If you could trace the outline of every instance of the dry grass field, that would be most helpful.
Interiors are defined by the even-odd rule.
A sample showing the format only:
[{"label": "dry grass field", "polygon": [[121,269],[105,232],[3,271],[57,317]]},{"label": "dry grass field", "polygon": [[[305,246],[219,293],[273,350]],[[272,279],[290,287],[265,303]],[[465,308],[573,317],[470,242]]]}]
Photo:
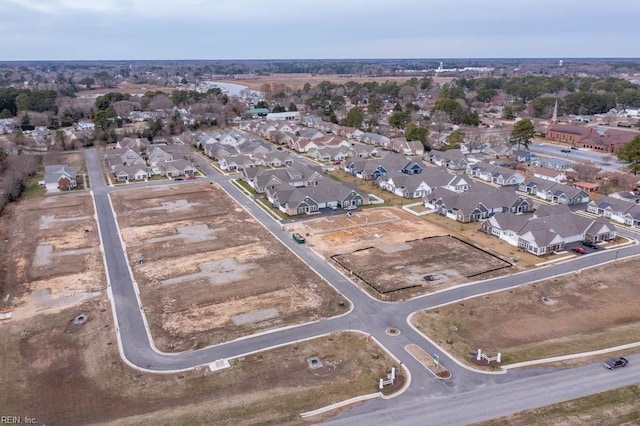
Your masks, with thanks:
[{"label": "dry grass field", "polygon": [[[383,83],[387,81],[401,84],[410,79],[412,77],[400,77],[390,76],[376,77],[345,75],[322,75],[300,73],[296,74],[275,74],[260,76],[254,79],[238,79],[230,80],[230,82],[245,85],[254,90],[262,90],[265,84],[274,87],[281,85],[289,86],[293,90],[300,90],[307,82],[313,86],[325,81],[329,81],[336,84],[344,84],[350,81],[354,81],[359,83],[370,82],[374,82]],[[435,83],[437,84],[450,82],[454,78],[450,77],[437,77],[432,77]]]},{"label": "dry grass field", "polygon": [[345,311],[348,303],[301,261],[285,248],[216,185],[198,184],[117,191],[112,198],[134,276],[140,288],[142,300],[156,344],[161,349],[179,351],[227,341],[257,332],[334,316]]},{"label": "dry grass field", "polygon": [[[550,280],[445,306],[417,314],[412,318],[417,327],[462,361],[469,361],[472,353],[478,348],[489,354],[501,352],[505,363],[510,363],[595,350],[638,341],[637,329],[640,324],[638,269],[637,260],[629,260],[576,272]],[[453,345],[446,344],[448,330],[453,324],[458,328],[453,337]]]},{"label": "dry grass field", "polygon": [[[96,424],[123,425],[153,425],[200,424],[232,425],[243,424],[287,425],[302,424],[299,414],[356,396],[377,392],[377,379],[395,364],[382,349],[361,334],[339,333],[231,360],[231,368],[213,372],[205,367],[177,374],[148,374],[129,368],[119,357],[109,302],[104,296],[56,313],[39,315],[27,319],[0,324],[0,338],[3,343],[0,353],[0,380],[3,385],[0,402],[4,414],[34,417],[39,424],[64,425]],[[74,325],[71,320],[80,313],[86,314],[89,320],[83,325]],[[307,359],[317,356],[323,364],[321,368],[309,369]]]}]

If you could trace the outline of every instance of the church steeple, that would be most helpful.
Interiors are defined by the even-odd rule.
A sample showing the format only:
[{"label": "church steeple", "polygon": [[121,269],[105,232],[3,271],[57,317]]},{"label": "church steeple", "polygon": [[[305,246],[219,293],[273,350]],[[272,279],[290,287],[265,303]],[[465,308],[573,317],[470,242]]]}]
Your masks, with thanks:
[{"label": "church steeple", "polygon": [[556,99],[551,120],[551,124],[556,124],[558,121],[558,103],[557,99]]}]

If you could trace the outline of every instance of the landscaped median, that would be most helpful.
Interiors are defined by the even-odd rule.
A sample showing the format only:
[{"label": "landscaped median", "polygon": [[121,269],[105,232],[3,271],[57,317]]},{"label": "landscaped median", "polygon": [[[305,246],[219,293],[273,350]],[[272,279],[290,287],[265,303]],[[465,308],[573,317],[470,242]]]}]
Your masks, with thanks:
[{"label": "landscaped median", "polygon": [[[640,312],[637,308],[637,268],[633,259],[574,272],[547,280],[450,304],[414,314],[410,321],[421,332],[459,361],[471,367],[493,370],[503,365],[589,352],[628,344],[638,341],[637,330],[640,325]],[[493,362],[479,364],[476,360],[478,348],[491,359],[501,353],[501,363]],[[581,362],[594,362],[593,358],[584,357]],[[630,347],[624,353],[638,350]],[[580,359],[572,359],[572,363],[579,363]]]},{"label": "landscaped median", "polygon": [[435,355],[433,356],[429,354],[416,344],[410,344],[404,347],[412,356],[422,364],[435,376],[441,379],[447,379],[451,377],[451,373],[441,364],[439,360],[439,356]]}]

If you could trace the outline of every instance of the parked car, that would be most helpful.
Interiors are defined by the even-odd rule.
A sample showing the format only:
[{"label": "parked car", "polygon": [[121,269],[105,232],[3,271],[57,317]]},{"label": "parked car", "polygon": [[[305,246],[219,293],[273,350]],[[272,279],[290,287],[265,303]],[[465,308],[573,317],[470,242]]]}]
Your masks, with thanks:
[{"label": "parked car", "polygon": [[616,357],[609,359],[602,364],[608,369],[614,369],[627,366],[628,365],[628,361],[626,358],[622,357]]},{"label": "parked car", "polygon": [[601,247],[592,241],[584,240],[585,241],[581,241],[581,245],[597,250]]},{"label": "parked car", "polygon": [[572,151],[569,149],[561,149],[561,152],[564,153],[569,153]]},{"label": "parked car", "polygon": [[585,254],[586,252],[584,248],[580,247],[573,247],[571,250],[576,253],[581,254]]},{"label": "parked car", "polygon": [[174,181],[183,181],[184,179],[184,177],[178,177],[174,178]]}]

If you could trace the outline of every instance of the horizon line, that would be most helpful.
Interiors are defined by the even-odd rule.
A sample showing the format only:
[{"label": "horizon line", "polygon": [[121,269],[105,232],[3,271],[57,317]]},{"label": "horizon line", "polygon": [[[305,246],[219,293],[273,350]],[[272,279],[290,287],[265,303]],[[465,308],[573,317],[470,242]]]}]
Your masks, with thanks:
[{"label": "horizon line", "polygon": [[617,60],[640,61],[640,58],[632,56],[609,57],[605,56],[563,56],[545,57],[539,56],[523,57],[508,57],[406,57],[388,58],[384,57],[378,58],[360,58],[356,57],[350,58],[241,58],[207,59],[203,58],[159,59],[72,59],[6,59],[0,60],[0,63],[39,62],[190,62],[239,62],[260,61],[264,62],[275,61],[281,62],[294,61],[413,61],[427,61],[466,60],[482,61],[499,60],[598,60]]}]

